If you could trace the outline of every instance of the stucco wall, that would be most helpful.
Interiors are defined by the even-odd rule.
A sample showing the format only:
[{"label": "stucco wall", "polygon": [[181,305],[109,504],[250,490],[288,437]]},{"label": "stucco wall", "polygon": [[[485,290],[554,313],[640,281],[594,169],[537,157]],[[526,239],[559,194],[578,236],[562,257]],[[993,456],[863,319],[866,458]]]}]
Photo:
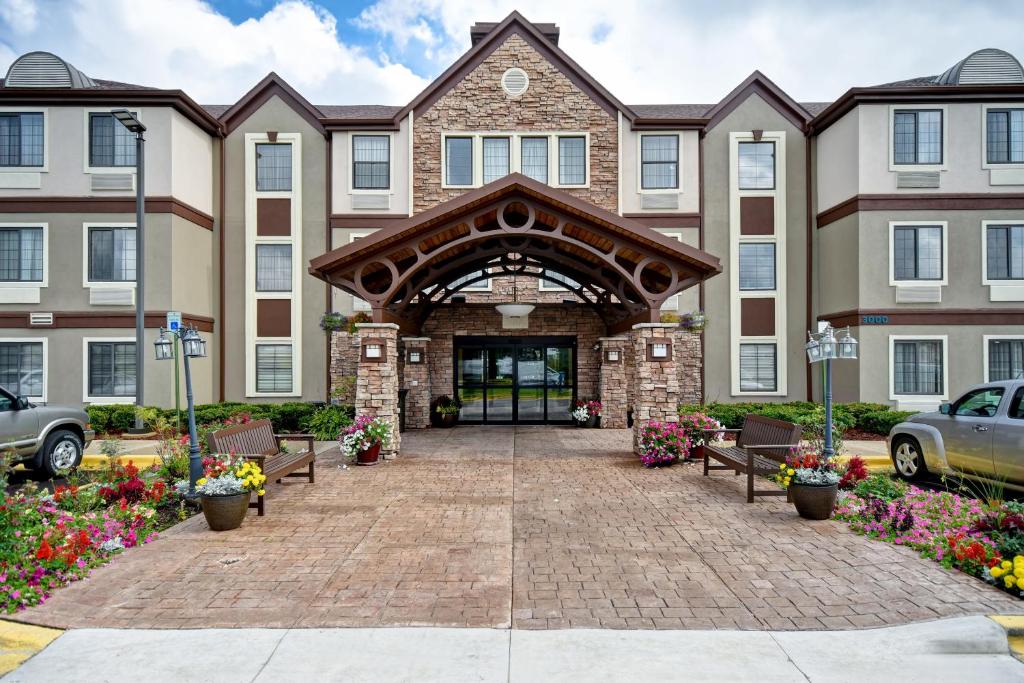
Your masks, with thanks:
[{"label": "stucco wall", "polygon": [[202,211],[212,214],[213,210],[214,176],[213,149],[214,139],[178,112],[171,111],[171,193],[175,198],[185,202]]},{"label": "stucco wall", "polygon": [[859,304],[860,271],[862,262],[871,259],[877,260],[879,256],[877,248],[870,250],[864,254],[869,258],[856,258],[860,248],[858,218],[856,214],[844,218],[817,230],[814,236],[817,240],[816,255],[818,267],[817,283],[818,287],[818,295],[815,310],[824,315],[857,308]]},{"label": "stucco wall", "polygon": [[857,194],[859,177],[859,152],[860,108],[854,108],[816,137],[816,202],[819,210],[831,207]]},{"label": "stucco wall", "polygon": [[[642,135],[672,134],[680,137],[679,161],[680,175],[679,191],[670,193],[678,195],[678,207],[669,211],[677,211],[681,213],[698,213],[700,209],[699,186],[699,131],[632,131],[627,124],[622,131],[621,161],[622,181],[622,211],[626,213],[664,213],[667,209],[643,209],[639,167],[640,139]],[[659,190],[658,195],[667,191]]]},{"label": "stucco wall", "polygon": [[[350,132],[346,131],[332,133],[332,214],[391,214],[402,216],[409,214],[409,120],[406,118],[401,121],[399,131],[384,131],[362,130]],[[385,209],[380,208],[368,209],[354,209],[352,203],[353,194],[359,192],[352,189],[352,135],[391,135],[391,186],[385,194],[389,197],[389,207]],[[361,193],[369,195],[382,194],[377,191]]]}]

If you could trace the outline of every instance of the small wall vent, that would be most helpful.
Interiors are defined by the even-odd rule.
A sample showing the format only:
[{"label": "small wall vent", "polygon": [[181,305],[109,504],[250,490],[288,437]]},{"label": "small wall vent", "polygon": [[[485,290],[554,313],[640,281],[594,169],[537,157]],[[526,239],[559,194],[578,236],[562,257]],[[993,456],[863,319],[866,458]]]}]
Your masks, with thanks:
[{"label": "small wall vent", "polygon": [[134,174],[108,173],[94,173],[91,177],[91,189],[97,191],[130,191],[134,189]]},{"label": "small wall vent", "polygon": [[512,97],[516,97],[525,93],[529,86],[529,78],[526,72],[519,68],[511,68],[505,71],[501,79],[501,85],[506,94]]},{"label": "small wall vent", "polygon": [[908,171],[908,172],[897,172],[897,188],[940,188],[940,175],[938,171]]},{"label": "small wall vent", "polygon": [[679,199],[678,194],[664,193],[666,194],[643,194],[641,197],[641,209],[678,209]]},{"label": "small wall vent", "polygon": [[30,326],[52,326],[54,323],[54,313],[30,313]]},{"label": "small wall vent", "polygon": [[934,286],[897,286],[896,291],[896,299],[897,303],[941,303],[941,286],[936,285]]},{"label": "small wall vent", "polygon": [[120,305],[129,306],[134,304],[135,294],[135,288],[120,288],[94,287],[90,289],[90,305],[102,305],[115,306]]},{"label": "small wall vent", "polygon": [[390,209],[390,195],[386,194],[354,194],[351,196],[353,209]]}]

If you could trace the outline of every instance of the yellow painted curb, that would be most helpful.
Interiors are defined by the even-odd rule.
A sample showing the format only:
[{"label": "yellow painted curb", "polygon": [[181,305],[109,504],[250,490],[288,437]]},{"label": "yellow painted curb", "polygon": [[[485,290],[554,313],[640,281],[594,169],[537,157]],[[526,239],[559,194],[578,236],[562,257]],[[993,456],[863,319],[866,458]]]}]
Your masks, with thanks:
[{"label": "yellow painted curb", "polygon": [[[884,471],[892,468],[892,462],[889,457],[880,455],[859,455],[864,462],[869,471]],[[837,458],[839,462],[845,463],[853,456],[849,455],[844,455]]]},{"label": "yellow painted curb", "polygon": [[990,618],[1005,629],[1007,633],[1008,644],[1011,654],[1019,660],[1024,661],[1024,615],[990,615]]},{"label": "yellow painted curb", "polygon": [[[123,455],[118,457],[118,462],[125,465],[130,461],[134,465],[142,469],[147,468],[155,464],[160,464],[161,460],[160,455],[150,454],[133,454],[129,455]],[[108,458],[103,455],[87,454],[83,456],[80,468],[88,470],[91,469],[101,469],[106,467],[108,463]]]},{"label": "yellow painted curb", "polygon": [[0,675],[4,675],[15,669],[32,656],[40,651],[64,632],[60,630],[0,620]]}]

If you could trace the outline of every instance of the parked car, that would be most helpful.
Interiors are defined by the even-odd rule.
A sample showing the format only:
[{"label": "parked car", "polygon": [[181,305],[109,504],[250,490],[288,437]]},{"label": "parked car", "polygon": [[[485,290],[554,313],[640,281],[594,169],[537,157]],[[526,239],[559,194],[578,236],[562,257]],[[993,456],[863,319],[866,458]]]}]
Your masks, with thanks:
[{"label": "parked car", "polygon": [[90,427],[87,413],[79,408],[51,405],[41,406],[33,404],[27,399],[0,388],[0,452],[13,455],[12,465],[20,463],[42,478],[51,478],[59,471],[80,465],[86,446],[94,439],[94,432]]},{"label": "parked car", "polygon": [[984,383],[971,388],[954,401],[940,405],[938,411],[915,415],[893,427],[887,439],[890,454],[898,475],[907,480],[915,480],[927,474],[949,474],[979,480],[1003,483],[1009,488],[1024,490],[1024,381],[1019,379]]}]

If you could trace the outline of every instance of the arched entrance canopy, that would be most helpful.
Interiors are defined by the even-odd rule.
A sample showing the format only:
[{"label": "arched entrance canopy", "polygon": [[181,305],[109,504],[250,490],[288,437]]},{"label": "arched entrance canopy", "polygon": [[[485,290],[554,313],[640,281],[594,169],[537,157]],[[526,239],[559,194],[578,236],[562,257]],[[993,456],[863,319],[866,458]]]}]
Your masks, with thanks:
[{"label": "arched entrance canopy", "polygon": [[[717,258],[583,200],[518,174],[512,174],[311,260],[309,273],[371,304],[374,322],[396,322],[407,332],[415,334],[433,309],[469,284],[487,278],[513,274],[550,280],[568,289],[597,311],[613,334],[640,322],[656,322],[664,300],[722,271]],[[551,272],[569,278],[572,282],[552,278]]]}]

